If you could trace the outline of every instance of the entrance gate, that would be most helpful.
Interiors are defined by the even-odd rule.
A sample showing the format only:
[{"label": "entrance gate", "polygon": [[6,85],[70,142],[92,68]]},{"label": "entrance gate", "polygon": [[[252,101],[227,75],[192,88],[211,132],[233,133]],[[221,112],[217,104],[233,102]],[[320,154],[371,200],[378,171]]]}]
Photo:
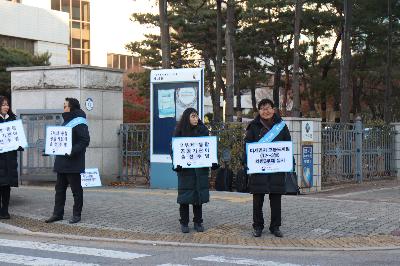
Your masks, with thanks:
[{"label": "entrance gate", "polygon": [[22,121],[28,144],[28,146],[25,151],[20,153],[19,160],[19,167],[20,181],[56,181],[56,176],[53,171],[53,167],[55,158],[54,156],[42,156],[45,146],[45,132],[46,126],[55,125],[61,125],[63,121],[61,110],[45,110],[41,111],[35,110],[18,110],[18,116]]}]

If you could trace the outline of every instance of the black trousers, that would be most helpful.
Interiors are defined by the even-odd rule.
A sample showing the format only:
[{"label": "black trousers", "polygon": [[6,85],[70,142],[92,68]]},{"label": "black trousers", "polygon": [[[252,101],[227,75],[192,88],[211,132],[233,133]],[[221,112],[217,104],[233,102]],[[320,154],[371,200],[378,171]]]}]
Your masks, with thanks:
[{"label": "black trousers", "polygon": [[[269,229],[272,230],[278,229],[281,224],[281,194],[269,194],[270,205],[271,211],[271,220]],[[264,199],[265,194],[253,194],[253,229],[264,229],[263,207]]]},{"label": "black trousers", "polygon": [[53,214],[62,218],[64,214],[64,209],[66,198],[66,191],[69,183],[74,199],[73,212],[73,216],[81,216],[81,214],[83,203],[83,190],[81,184],[81,177],[79,173],[58,173],[55,188],[56,193],[55,194],[55,203],[54,210]]},{"label": "black trousers", "polygon": [[[186,225],[189,223],[189,204],[180,204],[179,210],[180,212],[180,223]],[[193,205],[193,215],[194,213],[193,222],[196,223],[201,223],[203,222],[202,215],[202,205]]]},{"label": "black trousers", "polygon": [[0,202],[1,206],[0,210],[1,214],[6,214],[8,213],[8,209],[10,198],[10,192],[11,190],[10,186],[0,186]]}]

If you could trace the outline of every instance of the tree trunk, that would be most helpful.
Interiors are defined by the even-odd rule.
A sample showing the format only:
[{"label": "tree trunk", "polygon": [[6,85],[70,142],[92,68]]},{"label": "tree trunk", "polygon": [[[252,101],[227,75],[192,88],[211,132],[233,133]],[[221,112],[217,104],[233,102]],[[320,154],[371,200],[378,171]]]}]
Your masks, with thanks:
[{"label": "tree trunk", "polygon": [[216,91],[214,96],[215,98],[215,103],[218,107],[218,111],[216,114],[214,111],[214,121],[218,123],[221,119],[220,110],[220,97],[221,91],[224,91],[224,84],[222,78],[222,10],[221,3],[222,5],[222,0],[217,0],[217,47],[216,56],[215,69],[216,75],[215,73],[216,79]]},{"label": "tree trunk", "polygon": [[291,85],[290,82],[290,73],[288,64],[286,64],[285,67],[285,83],[283,95],[282,106],[282,116],[286,116],[287,114],[287,102],[288,98],[287,95]]},{"label": "tree trunk", "polygon": [[162,59],[162,67],[165,68],[171,68],[171,55],[170,42],[169,27],[167,11],[167,0],[159,0],[159,6],[160,28],[161,41]]},{"label": "tree trunk", "polygon": [[[211,99],[213,107],[213,111],[214,117],[213,115],[213,120],[216,121],[215,118],[216,114],[219,114],[220,105],[219,100],[219,96],[217,97],[215,92],[216,90],[214,87],[214,78],[209,56],[206,54],[204,54],[205,70],[206,75],[205,75],[207,82],[209,86]],[[218,102],[217,99],[215,99],[218,98]]]},{"label": "tree trunk", "polygon": [[256,113],[257,112],[257,108],[256,93],[255,95],[256,89],[256,82],[254,81],[253,80],[250,84],[251,99],[252,105],[253,113]]},{"label": "tree trunk", "polygon": [[273,93],[273,101],[276,109],[278,110],[280,107],[280,102],[279,95],[280,91],[281,75],[281,67],[278,65],[277,64],[274,75]]},{"label": "tree trunk", "polygon": [[226,34],[226,62],[227,66],[226,75],[226,81],[227,85],[226,92],[225,115],[225,122],[233,122],[233,118],[234,110],[233,105],[234,87],[234,50],[233,46],[234,38],[234,20],[235,4],[235,0],[228,0],[227,5],[227,11]]},{"label": "tree trunk", "polygon": [[295,17],[295,21],[294,44],[294,53],[293,76],[293,101],[292,116],[295,117],[300,117],[300,95],[299,72],[299,48],[300,30],[300,26],[302,6],[302,0],[296,0]]},{"label": "tree trunk", "polygon": [[391,4],[392,6],[392,2],[391,0],[387,0],[388,14],[388,25],[387,56],[385,82],[384,108],[384,119],[386,123],[388,123],[392,122],[392,99],[391,101],[392,95],[392,59],[392,32],[393,28],[392,9]]},{"label": "tree trunk", "polygon": [[351,28],[352,6],[352,0],[344,0],[344,26],[342,42],[342,54],[340,68],[340,103],[341,107],[340,114],[340,122],[345,123],[349,122],[350,114],[350,89],[350,63],[351,57],[350,42]]}]

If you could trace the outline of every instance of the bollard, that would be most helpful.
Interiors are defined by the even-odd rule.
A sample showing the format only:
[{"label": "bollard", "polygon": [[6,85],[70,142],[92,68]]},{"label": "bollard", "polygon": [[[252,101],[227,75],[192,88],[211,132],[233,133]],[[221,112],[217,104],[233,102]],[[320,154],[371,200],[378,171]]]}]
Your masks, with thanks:
[{"label": "bollard", "polygon": [[356,180],[358,183],[362,183],[362,149],[363,131],[363,127],[362,123],[361,118],[360,116],[357,116],[355,120],[355,135],[356,155]]}]

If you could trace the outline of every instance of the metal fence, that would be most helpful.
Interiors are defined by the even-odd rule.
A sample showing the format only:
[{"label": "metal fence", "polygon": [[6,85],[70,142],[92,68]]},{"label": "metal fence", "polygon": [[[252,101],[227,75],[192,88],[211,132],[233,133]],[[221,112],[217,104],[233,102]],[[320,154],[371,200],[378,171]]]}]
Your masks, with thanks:
[{"label": "metal fence", "polygon": [[140,179],[147,185],[149,182],[150,138],[150,125],[146,123],[126,123],[121,125],[119,133],[120,137],[120,165],[119,169],[120,177],[125,180],[136,182]]},{"label": "metal fence", "polygon": [[[323,123],[321,135],[321,153],[322,184],[360,181],[364,179],[376,179],[394,176],[394,141],[395,131],[393,127],[387,126],[378,126],[368,127],[363,125],[360,120],[355,123],[344,124],[340,123]],[[141,178],[149,183],[149,170],[150,128],[149,124],[122,124],[120,131],[120,143],[121,151],[120,176],[125,179],[134,180]],[[243,142],[245,123],[224,123],[209,125],[210,133],[219,137],[218,148],[219,152],[218,156],[224,163],[228,163],[235,173],[242,166]]]},{"label": "metal fence", "polygon": [[27,140],[28,146],[25,151],[20,153],[19,160],[19,165],[20,181],[52,181],[56,179],[56,176],[53,171],[53,167],[55,158],[54,156],[42,156],[45,146],[45,132],[46,126],[53,125],[61,125],[63,120],[62,119],[61,113],[48,113],[44,112],[40,113],[27,113],[20,114]]},{"label": "metal fence", "polygon": [[393,127],[389,126],[375,126],[371,127],[365,126],[359,120],[352,124],[326,123],[322,124],[321,140],[322,150],[322,183],[336,183],[350,181],[355,181],[360,182],[364,179],[376,179],[393,176],[394,174],[394,141],[395,131]]}]

